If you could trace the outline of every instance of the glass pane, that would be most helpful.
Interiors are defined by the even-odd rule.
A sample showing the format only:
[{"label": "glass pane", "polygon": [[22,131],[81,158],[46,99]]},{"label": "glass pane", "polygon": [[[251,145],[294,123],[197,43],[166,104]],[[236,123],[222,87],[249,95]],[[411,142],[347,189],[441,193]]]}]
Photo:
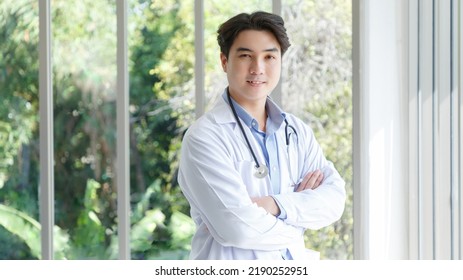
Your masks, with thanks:
[{"label": "glass pane", "polygon": [[0,1],[0,131],[0,259],[40,259],[40,231],[38,217],[39,147],[38,118],[38,1],[18,0],[20,1]]},{"label": "glass pane", "polygon": [[55,221],[68,241],[59,248],[54,248],[67,259],[110,259],[117,258],[117,249],[115,236],[117,224],[115,169],[116,101],[116,11],[114,1],[98,0],[66,1],[52,1],[53,68],[55,159]]},{"label": "glass pane", "polygon": [[315,231],[306,230],[306,241],[307,247],[320,251],[322,259],[353,259],[352,182],[352,89],[351,51],[352,45],[351,12],[351,0],[331,0],[329,1],[283,1],[283,16],[292,46],[288,50],[284,57],[282,74],[282,98],[283,106],[286,110],[299,116],[311,126],[328,160],[332,161],[346,183],[346,188],[348,196],[346,207],[342,218],[331,226]]},{"label": "glass pane", "polygon": [[132,209],[131,252],[132,259],[188,259],[191,237],[194,229],[187,204],[177,185],[176,174],[178,152],[182,134],[187,126],[194,118],[194,79],[193,74],[194,52],[194,1],[179,1],[171,0],[163,1],[130,1],[129,23],[130,97],[130,143],[131,161],[130,165]]}]

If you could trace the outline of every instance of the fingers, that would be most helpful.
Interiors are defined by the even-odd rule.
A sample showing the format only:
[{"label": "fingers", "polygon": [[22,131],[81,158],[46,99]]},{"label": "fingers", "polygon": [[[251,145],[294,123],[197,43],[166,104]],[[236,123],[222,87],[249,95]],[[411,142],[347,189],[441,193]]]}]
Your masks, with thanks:
[{"label": "fingers", "polygon": [[321,184],[323,180],[324,176],[323,172],[319,171],[318,170],[319,174],[319,175],[316,180],[312,188],[313,189],[314,189],[318,188]]},{"label": "fingers", "polygon": [[252,202],[257,204],[258,207],[262,207],[263,208],[269,213],[275,216],[278,216],[280,213],[280,209],[274,198],[271,196],[265,196],[263,197],[252,197],[251,200]]},{"label": "fingers", "polygon": [[319,170],[314,170],[316,171],[309,172],[305,177],[299,186],[297,191],[300,191],[308,189],[316,189],[321,183],[323,179],[323,173]]},{"label": "fingers", "polygon": [[308,172],[301,182],[296,190],[296,192],[302,191],[308,189],[315,189],[320,185],[323,180],[323,173],[319,170],[314,170],[316,171]]},{"label": "fingers", "polygon": [[304,190],[308,182],[311,178],[314,172],[308,172],[303,179],[302,182],[301,182],[296,190],[296,192],[298,192]]}]

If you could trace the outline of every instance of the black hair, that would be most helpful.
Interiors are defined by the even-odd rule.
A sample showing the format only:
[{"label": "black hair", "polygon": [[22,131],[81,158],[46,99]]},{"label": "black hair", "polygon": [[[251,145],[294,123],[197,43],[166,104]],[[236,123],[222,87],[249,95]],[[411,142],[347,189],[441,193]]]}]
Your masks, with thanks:
[{"label": "black hair", "polygon": [[281,52],[282,57],[291,44],[289,41],[283,19],[278,15],[262,11],[258,11],[250,14],[242,13],[231,18],[219,26],[217,39],[220,47],[220,51],[228,58],[230,49],[235,39],[241,31],[250,30],[268,31],[272,33],[280,44]]}]

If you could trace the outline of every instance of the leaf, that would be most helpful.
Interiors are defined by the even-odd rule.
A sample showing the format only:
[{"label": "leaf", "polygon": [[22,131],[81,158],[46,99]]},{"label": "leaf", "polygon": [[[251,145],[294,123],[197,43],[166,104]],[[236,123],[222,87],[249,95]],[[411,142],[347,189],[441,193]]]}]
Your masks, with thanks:
[{"label": "leaf", "polygon": [[24,241],[31,251],[32,255],[40,259],[41,255],[41,240],[40,236],[41,227],[39,223],[35,220],[24,213],[17,210],[13,208],[0,204],[0,225],[2,226],[10,232],[16,235]]},{"label": "leaf", "polygon": [[176,211],[172,214],[169,226],[169,228],[172,234],[171,237],[172,238],[171,243],[181,248],[190,249],[190,243],[195,231],[196,227],[192,219],[188,216],[180,212]]},{"label": "leaf", "polygon": [[[41,259],[41,227],[40,223],[25,213],[11,207],[1,204],[0,205],[0,225],[13,234],[14,234],[24,241],[26,245],[30,248],[32,255],[38,259]],[[57,226],[54,226],[54,237],[55,259],[64,259],[68,246],[69,237],[68,234]]]},{"label": "leaf", "polygon": [[132,226],[131,237],[131,245],[133,251],[144,251],[150,249],[153,237],[153,233],[157,226],[162,226],[165,219],[165,216],[160,209],[153,209],[145,212],[145,216],[137,223]]}]

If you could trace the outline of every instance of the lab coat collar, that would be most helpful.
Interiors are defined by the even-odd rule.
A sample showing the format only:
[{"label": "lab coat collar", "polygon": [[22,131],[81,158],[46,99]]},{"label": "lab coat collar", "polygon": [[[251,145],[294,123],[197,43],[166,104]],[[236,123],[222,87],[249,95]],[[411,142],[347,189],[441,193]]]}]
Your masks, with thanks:
[{"label": "lab coat collar", "polygon": [[[218,100],[213,110],[217,110],[217,113],[213,115],[215,115],[215,119],[218,124],[233,123],[237,123],[234,117],[230,107],[226,99],[228,86],[224,90],[221,96]],[[272,100],[270,96],[267,99],[266,106],[268,110],[273,123],[277,125],[273,129],[277,130],[283,124],[286,117],[286,113]],[[250,120],[243,120],[249,128],[252,120],[250,116]]]},{"label": "lab coat collar", "polygon": [[[233,124],[233,131],[237,139],[241,139],[243,144],[248,151],[248,147],[246,145],[245,139],[242,132],[237,124],[236,120],[230,107],[226,101],[222,98],[218,98],[218,100],[214,107],[211,111],[213,117],[216,123],[220,125],[227,124]],[[244,129],[249,141],[252,148],[255,152],[258,159],[259,163],[265,163],[265,158],[263,154],[262,150],[257,142],[250,132],[249,127],[245,127]]]},{"label": "lab coat collar", "polygon": [[218,98],[216,104],[212,110],[216,112],[213,113],[215,120],[218,124],[235,123],[236,123],[236,120],[235,120],[232,112],[230,107],[229,106],[225,101],[223,98]]}]

